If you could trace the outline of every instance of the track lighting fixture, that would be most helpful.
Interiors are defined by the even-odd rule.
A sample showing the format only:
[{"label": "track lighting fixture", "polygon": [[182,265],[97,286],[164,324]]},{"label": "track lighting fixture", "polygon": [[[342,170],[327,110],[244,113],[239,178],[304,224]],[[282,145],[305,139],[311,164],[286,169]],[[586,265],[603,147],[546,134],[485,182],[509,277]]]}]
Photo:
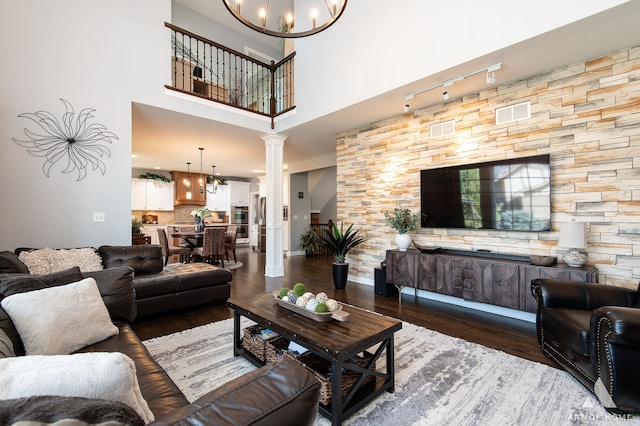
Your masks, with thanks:
[{"label": "track lighting fixture", "polygon": [[405,101],[404,104],[404,112],[407,113],[410,107],[408,100],[412,99],[416,95],[426,92],[439,87],[443,88],[442,96],[445,101],[449,100],[450,98],[449,90],[447,88],[456,82],[477,74],[484,72],[486,72],[486,84],[493,84],[497,81],[495,75],[495,71],[501,69],[502,63],[497,63],[488,67],[480,69],[464,74],[434,85],[409,93],[404,96]]},{"label": "track lighting fixture", "polygon": [[444,89],[442,93],[443,99],[445,101],[449,100],[450,97],[447,88],[453,85],[455,81],[460,80],[464,77],[459,77],[454,80],[450,80],[444,83],[443,86]]},{"label": "track lighting fixture", "polygon": [[488,84],[492,84],[496,83],[495,71],[501,69],[502,62],[491,66],[487,68],[487,72],[486,83]]},{"label": "track lighting fixture", "polygon": [[408,113],[410,109],[410,99],[414,98],[413,97],[412,95],[410,96],[405,96],[404,109],[404,113]]}]

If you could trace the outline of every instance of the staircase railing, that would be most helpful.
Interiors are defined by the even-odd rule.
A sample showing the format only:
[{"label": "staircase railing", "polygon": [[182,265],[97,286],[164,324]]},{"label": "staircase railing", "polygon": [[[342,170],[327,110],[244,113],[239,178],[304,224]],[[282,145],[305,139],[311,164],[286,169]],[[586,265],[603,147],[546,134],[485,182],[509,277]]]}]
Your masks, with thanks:
[{"label": "staircase railing", "polygon": [[294,108],[294,52],[278,62],[265,63],[166,22],[165,26],[171,29],[171,71],[172,85],[164,86],[169,89],[232,106],[271,118],[271,127],[273,128],[274,118]]},{"label": "staircase railing", "polygon": [[[310,227],[314,229],[319,235],[323,235],[327,232],[332,232],[332,226],[334,225],[330,222],[326,224],[310,224]],[[314,255],[328,256],[332,254],[328,248],[323,244],[321,244],[319,251],[315,252],[314,251]]]}]

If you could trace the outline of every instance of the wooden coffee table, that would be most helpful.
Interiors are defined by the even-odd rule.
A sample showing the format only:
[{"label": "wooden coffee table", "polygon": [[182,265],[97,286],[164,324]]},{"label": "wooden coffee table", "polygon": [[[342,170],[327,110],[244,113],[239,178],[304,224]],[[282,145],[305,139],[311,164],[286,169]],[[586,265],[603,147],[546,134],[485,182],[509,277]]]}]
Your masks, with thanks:
[{"label": "wooden coffee table", "polygon": [[[350,313],[347,321],[318,322],[279,306],[272,295],[265,294],[249,298],[231,298],[228,305],[234,310],[234,356],[241,355],[259,367],[264,363],[242,347],[242,341],[240,321],[243,316],[266,328],[270,329],[282,336],[303,346],[316,355],[330,362],[331,366],[331,406],[326,406],[320,402],[319,409],[320,413],[331,420],[333,425],[340,425],[343,420],[383,392],[394,392],[394,333],[402,328],[401,321],[350,306],[343,306],[343,311]],[[358,372],[358,377],[343,397],[335,397],[342,395],[342,370],[350,370]],[[365,352],[372,355],[364,367],[347,361]],[[374,369],[377,360],[384,355],[386,358],[385,369]],[[369,376],[374,379],[366,381]]]}]

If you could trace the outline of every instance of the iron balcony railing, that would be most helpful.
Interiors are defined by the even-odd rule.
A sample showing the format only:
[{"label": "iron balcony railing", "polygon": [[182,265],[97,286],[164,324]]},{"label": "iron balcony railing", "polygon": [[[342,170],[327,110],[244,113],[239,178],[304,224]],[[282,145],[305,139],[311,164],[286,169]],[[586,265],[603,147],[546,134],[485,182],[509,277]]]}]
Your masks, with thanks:
[{"label": "iron balcony railing", "polygon": [[164,25],[171,29],[171,67],[172,85],[166,88],[270,117],[273,129],[274,118],[294,108],[294,60],[295,52],[276,63],[272,61],[268,64],[168,23]]}]

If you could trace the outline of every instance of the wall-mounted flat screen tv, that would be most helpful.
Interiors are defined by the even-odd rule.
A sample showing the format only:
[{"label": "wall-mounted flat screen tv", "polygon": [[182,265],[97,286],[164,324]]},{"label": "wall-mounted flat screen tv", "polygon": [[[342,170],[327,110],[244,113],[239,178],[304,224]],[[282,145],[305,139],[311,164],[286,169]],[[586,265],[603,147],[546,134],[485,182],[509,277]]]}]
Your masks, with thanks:
[{"label": "wall-mounted flat screen tv", "polygon": [[551,214],[550,175],[550,160],[549,155],[536,156],[440,168],[421,170],[421,227],[481,229],[490,229],[512,231],[549,231]]}]

